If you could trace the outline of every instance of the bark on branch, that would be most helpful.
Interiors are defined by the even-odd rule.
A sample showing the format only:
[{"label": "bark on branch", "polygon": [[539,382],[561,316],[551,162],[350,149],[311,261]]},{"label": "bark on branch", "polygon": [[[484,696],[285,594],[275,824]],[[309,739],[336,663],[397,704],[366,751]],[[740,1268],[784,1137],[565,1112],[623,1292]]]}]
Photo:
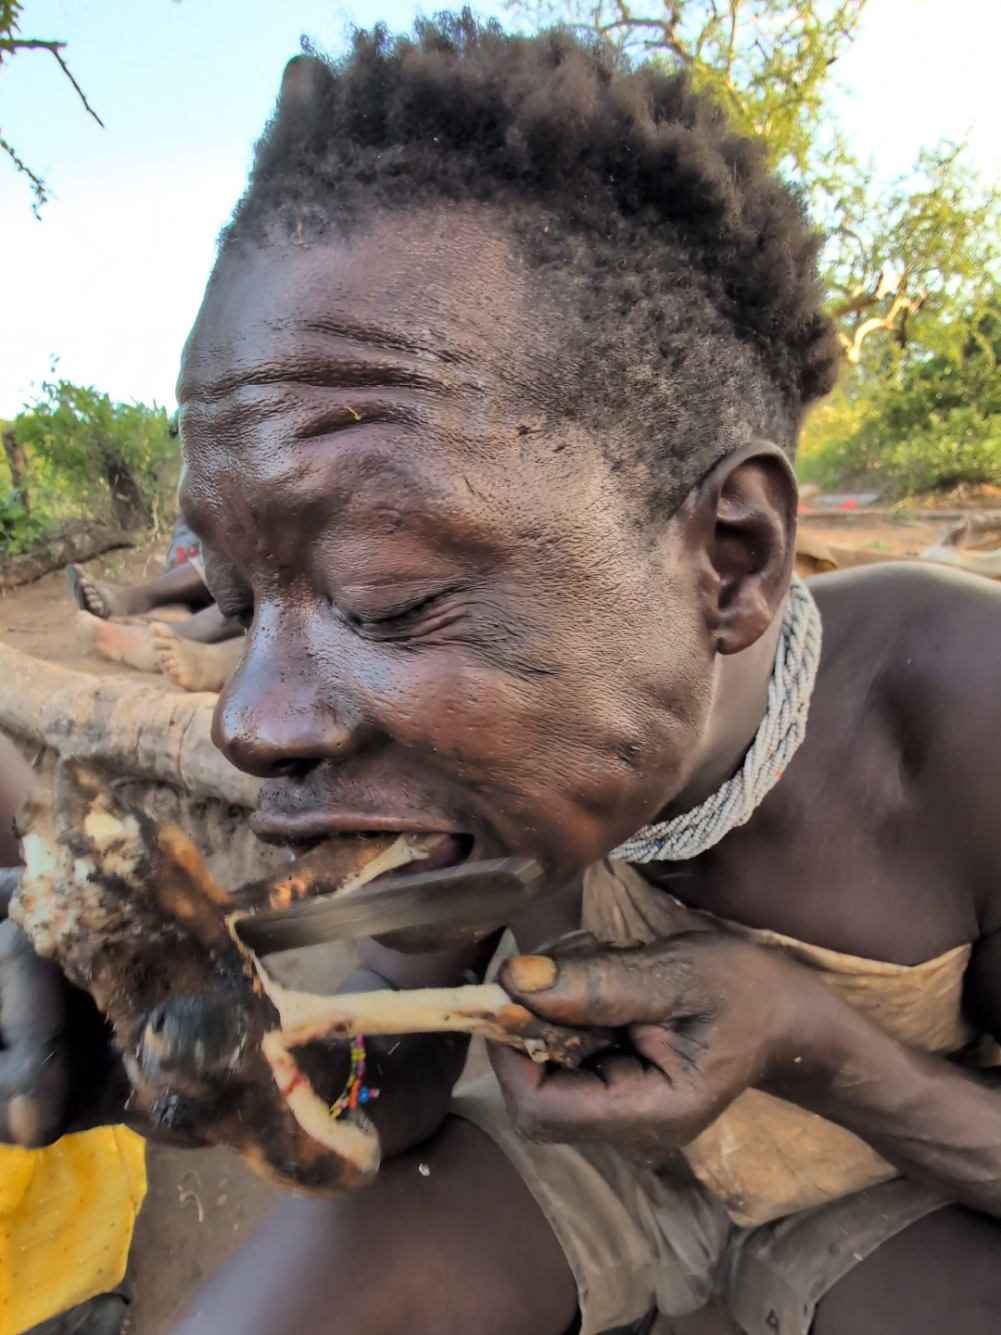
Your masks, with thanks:
[{"label": "bark on branch", "polygon": [[24,484],[24,478],[27,466],[26,453],[23,446],[18,445],[15,428],[6,428],[2,433],[2,443],[11,474],[12,488],[20,493],[20,502],[25,512],[30,512],[29,496]]},{"label": "bark on branch", "polygon": [[50,664],[0,644],[0,730],[68,757],[76,757],[130,778],[169,784],[195,797],[211,798],[249,810],[256,806],[258,781],[234,769],[211,742],[211,725],[215,696],[166,691],[157,685],[91,675]]}]

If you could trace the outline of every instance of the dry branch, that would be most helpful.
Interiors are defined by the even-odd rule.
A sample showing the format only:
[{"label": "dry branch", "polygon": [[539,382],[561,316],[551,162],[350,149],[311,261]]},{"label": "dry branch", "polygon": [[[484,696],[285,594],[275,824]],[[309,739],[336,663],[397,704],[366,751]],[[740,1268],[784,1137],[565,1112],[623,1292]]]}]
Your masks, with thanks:
[{"label": "dry branch", "polygon": [[3,43],[3,49],[13,54],[21,50],[45,50],[53,56],[74,89],[88,114],[104,129],[104,123],[89,102],[83,90],[72,73],[62,53],[66,46],[65,42],[53,40],[11,38]]},{"label": "dry branch", "polygon": [[14,588],[33,582],[71,562],[86,561],[111,550],[135,545],[138,537],[135,533],[102,525],[78,523],[47,539],[35,550],[0,563],[0,589]]},{"label": "dry branch", "polygon": [[68,757],[88,760],[105,769],[137,779],[165,783],[200,798],[211,798],[251,810],[256,805],[258,781],[237,771],[213,745],[210,733],[215,696],[166,691],[158,685],[86,674],[44,662],[0,644],[0,729]]},{"label": "dry branch", "polygon": [[841,330],[839,334],[839,339],[845,351],[846,358],[850,365],[858,366],[864,342],[867,337],[878,330],[893,330],[899,316],[917,313],[924,301],[924,297],[913,299],[901,294],[895,298],[887,315],[870,317],[859,325],[851,338]]}]

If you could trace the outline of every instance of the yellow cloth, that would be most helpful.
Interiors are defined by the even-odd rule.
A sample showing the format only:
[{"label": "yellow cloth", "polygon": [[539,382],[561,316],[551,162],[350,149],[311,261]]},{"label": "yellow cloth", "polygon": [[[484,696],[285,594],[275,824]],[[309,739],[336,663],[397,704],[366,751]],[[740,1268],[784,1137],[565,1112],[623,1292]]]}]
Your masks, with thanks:
[{"label": "yellow cloth", "polygon": [[41,1322],[118,1285],[124,1276],[135,1220],[147,1190],[143,1139],[125,1127],[104,1127],[63,1138],[52,1146],[38,1151],[0,1145],[0,1335],[18,1335]]}]

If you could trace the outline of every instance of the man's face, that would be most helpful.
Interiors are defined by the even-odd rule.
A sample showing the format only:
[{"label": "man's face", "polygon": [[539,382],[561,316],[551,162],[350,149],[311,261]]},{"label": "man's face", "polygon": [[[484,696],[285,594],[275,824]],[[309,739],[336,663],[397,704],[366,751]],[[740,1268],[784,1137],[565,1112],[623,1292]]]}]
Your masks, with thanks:
[{"label": "man's face", "polygon": [[303,245],[277,242],[221,262],[186,350],[179,391],[188,464],[184,509],[204,540],[209,584],[223,612],[244,617],[250,630],[242,662],[218,703],[215,739],[234,764],[265,779],[256,823],[264,835],[297,843],[356,830],[435,830],[459,835],[453,856],[533,855],[558,887],[649,819],[685,784],[710,701],[712,648],[699,614],[681,520],[644,533],[635,508],[585,426],[560,411],[575,370],[565,333],[578,319],[527,269],[501,218],[482,208],[439,209],[376,219],[355,238]]}]

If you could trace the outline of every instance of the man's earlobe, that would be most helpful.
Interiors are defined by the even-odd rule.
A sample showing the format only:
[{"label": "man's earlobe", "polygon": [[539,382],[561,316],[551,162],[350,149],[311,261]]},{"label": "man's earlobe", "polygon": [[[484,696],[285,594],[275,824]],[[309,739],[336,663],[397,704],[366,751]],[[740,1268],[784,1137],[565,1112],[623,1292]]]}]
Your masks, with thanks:
[{"label": "man's earlobe", "polygon": [[752,645],[767,629],[781,608],[794,564],[797,503],[796,481],[789,460],[779,448],[767,442],[756,442],[721,459],[696,489],[694,518],[704,554],[706,613],[718,653],[734,654]]}]

